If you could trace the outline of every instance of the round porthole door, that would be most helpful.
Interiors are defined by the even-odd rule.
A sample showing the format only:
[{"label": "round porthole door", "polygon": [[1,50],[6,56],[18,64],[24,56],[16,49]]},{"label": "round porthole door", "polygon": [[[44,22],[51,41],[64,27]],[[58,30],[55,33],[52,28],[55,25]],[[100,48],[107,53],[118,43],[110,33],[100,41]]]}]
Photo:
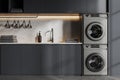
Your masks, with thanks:
[{"label": "round porthole door", "polygon": [[103,25],[99,23],[95,22],[97,23],[92,23],[88,25],[86,30],[86,34],[88,38],[94,41],[97,41],[103,38],[104,34],[104,32]]},{"label": "round porthole door", "polygon": [[86,60],[86,66],[89,71],[93,72],[97,72],[101,71],[104,67],[105,66],[105,62],[102,56],[97,53],[92,53],[94,54],[89,55]]}]

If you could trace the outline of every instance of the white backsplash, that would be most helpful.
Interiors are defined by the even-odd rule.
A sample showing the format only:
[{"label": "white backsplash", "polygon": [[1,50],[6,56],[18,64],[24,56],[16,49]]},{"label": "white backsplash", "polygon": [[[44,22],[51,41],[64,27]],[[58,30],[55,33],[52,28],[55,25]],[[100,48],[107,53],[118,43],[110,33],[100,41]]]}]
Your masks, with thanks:
[{"label": "white backsplash", "polygon": [[[31,21],[32,27],[31,29],[22,29],[24,28],[18,29],[12,29],[14,28],[8,29],[2,26],[0,26],[0,35],[16,35],[17,37],[18,43],[35,43],[35,38],[38,32],[41,31],[42,41],[42,43],[47,43],[50,37],[49,33],[46,35],[45,36],[46,31],[52,30],[50,29],[53,28],[54,32],[54,43],[56,43],[63,42],[67,37],[68,41],[71,37],[71,27],[70,29],[71,25],[71,22],[69,21],[63,22],[65,21],[59,20],[52,20],[44,21],[40,21],[34,20],[36,21]],[[0,21],[0,25],[3,24],[1,25],[5,25],[6,21]],[[9,23],[11,24],[14,22],[12,21]],[[21,24],[23,21],[20,21]],[[64,31],[62,30],[65,29]],[[27,20],[26,22],[28,22]]]}]

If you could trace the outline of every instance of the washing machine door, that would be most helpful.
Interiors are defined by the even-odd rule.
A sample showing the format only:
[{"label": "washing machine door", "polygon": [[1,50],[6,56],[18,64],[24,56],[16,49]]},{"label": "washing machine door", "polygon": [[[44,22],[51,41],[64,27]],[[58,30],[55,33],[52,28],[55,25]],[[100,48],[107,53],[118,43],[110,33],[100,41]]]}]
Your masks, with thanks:
[{"label": "washing machine door", "polygon": [[104,68],[105,64],[104,60],[102,56],[103,55],[101,55],[98,53],[94,53],[90,55],[89,55],[86,60],[86,66],[89,71],[94,72],[98,72],[102,70]]},{"label": "washing machine door", "polygon": [[94,41],[97,41],[103,38],[104,34],[104,29],[103,28],[104,26],[102,24],[95,22],[93,23],[92,23],[88,25],[86,30],[86,34],[88,38]]}]

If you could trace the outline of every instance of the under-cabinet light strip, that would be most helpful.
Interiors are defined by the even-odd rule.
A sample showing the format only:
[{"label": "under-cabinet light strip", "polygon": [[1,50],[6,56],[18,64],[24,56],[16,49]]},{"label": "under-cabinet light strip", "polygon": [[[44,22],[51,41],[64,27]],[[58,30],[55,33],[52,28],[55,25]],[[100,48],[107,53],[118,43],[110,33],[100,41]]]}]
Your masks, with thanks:
[{"label": "under-cabinet light strip", "polygon": [[40,19],[45,20],[50,19],[54,20],[58,19],[63,20],[80,20],[80,16],[38,16],[37,20],[38,19],[42,20]]},{"label": "under-cabinet light strip", "polygon": [[16,17],[3,17],[5,18],[1,17],[0,16],[0,20],[73,20],[78,21],[76,20],[81,20],[82,17],[80,16],[38,16],[37,18],[31,17],[18,17],[20,18]]},{"label": "under-cabinet light strip", "polygon": [[6,15],[2,14],[2,16],[0,13],[0,17],[1,19],[0,20],[14,20],[12,19],[17,20],[24,20],[22,19],[29,20],[27,19],[36,20],[79,20],[83,17],[78,14],[24,14],[26,15],[22,14],[23,15],[19,14],[21,15],[17,14],[13,15],[14,14],[7,14],[9,15],[5,14]]}]

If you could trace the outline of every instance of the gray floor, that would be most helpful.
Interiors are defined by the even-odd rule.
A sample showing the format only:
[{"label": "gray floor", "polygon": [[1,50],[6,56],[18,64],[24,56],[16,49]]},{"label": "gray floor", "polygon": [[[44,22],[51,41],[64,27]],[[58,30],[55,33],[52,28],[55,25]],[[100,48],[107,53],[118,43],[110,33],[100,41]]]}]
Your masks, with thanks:
[{"label": "gray floor", "polygon": [[82,76],[84,77],[76,76],[0,76],[0,80],[120,80],[120,79],[114,78],[115,77],[103,76]]}]

